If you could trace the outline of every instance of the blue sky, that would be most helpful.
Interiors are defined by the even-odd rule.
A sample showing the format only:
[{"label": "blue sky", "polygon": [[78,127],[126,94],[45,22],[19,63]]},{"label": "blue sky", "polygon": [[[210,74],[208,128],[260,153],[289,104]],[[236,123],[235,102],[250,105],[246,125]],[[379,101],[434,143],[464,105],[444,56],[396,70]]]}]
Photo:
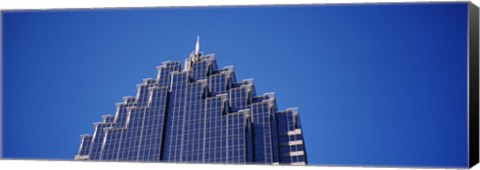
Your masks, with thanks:
[{"label": "blue sky", "polygon": [[30,11],[11,11],[3,13],[3,156],[7,158],[72,160],[78,149],[81,134],[93,132],[93,122],[101,121],[101,115],[115,113],[115,102],[122,102],[122,97],[136,94],[136,84],[141,83],[143,78],[156,77],[156,67],[166,60],[183,61],[194,48],[196,36],[201,35],[201,50],[205,53],[215,53],[219,67],[234,65],[238,79],[254,78],[257,94],[275,91],[279,108],[298,107],[303,126],[310,165],[431,166],[467,166],[467,3],[426,4],[286,6],[175,8]]}]

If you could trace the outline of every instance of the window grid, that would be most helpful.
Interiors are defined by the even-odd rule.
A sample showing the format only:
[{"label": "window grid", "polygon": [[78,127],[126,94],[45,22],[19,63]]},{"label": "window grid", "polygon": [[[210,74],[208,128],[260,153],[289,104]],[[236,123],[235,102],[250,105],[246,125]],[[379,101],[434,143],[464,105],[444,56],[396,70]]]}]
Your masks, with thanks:
[{"label": "window grid", "polygon": [[[136,97],[125,97],[124,102],[117,104],[115,116],[105,116],[102,122],[96,123],[94,127],[94,134],[82,136],[81,143],[78,155],[87,156],[89,160],[131,161],[152,162],[164,161],[175,162],[235,163],[235,164],[251,162],[260,163],[271,163],[280,161],[280,163],[306,162],[306,155],[289,156],[288,153],[298,151],[306,151],[303,142],[292,145],[288,142],[303,140],[302,134],[287,135],[289,132],[301,128],[299,117],[290,110],[277,112],[273,96],[267,95],[255,96],[255,91],[250,81],[235,82],[233,70],[229,69],[217,70],[215,59],[211,57],[200,56],[198,60],[190,60],[191,64],[182,72],[180,62],[166,62],[159,66],[157,80],[145,79],[143,84],[138,85]],[[232,88],[227,87],[229,82],[233,83]]]}]

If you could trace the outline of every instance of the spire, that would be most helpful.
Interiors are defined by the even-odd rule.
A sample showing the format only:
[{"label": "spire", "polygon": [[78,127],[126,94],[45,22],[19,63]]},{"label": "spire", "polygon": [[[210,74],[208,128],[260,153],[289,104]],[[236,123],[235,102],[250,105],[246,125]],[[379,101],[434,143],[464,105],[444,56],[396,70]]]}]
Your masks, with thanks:
[{"label": "spire", "polygon": [[199,55],[200,45],[200,39],[198,35],[197,34],[197,39],[195,49],[195,55]]},{"label": "spire", "polygon": [[201,54],[200,53],[200,39],[198,35],[197,36],[197,40],[196,42],[194,52],[193,50],[189,57],[189,58],[185,60],[185,70],[190,70],[192,63],[193,63],[199,60]]}]

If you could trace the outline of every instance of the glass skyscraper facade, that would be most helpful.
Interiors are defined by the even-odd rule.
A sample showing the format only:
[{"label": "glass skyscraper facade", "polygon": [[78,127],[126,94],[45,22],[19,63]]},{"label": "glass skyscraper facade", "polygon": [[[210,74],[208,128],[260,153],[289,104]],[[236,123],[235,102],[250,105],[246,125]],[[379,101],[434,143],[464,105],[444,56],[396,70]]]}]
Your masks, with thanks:
[{"label": "glass skyscraper facade", "polygon": [[304,165],[308,163],[299,115],[296,108],[291,108],[284,110],[278,110],[274,93],[268,93],[261,95],[256,94],[252,79],[237,81],[233,67],[229,66],[218,69],[214,55],[205,55],[199,52],[199,43],[197,39],[196,49],[185,61],[183,70],[180,62],[167,61],[158,66],[158,75],[156,79],[144,79],[143,83],[137,85],[137,95],[133,97],[124,97],[124,101],[116,104],[116,115],[103,115],[103,120],[94,124],[94,134],[81,135],[81,141],[79,150],[74,160],[132,161],[147,162],[186,162],[209,163],[254,164],[281,164]]}]

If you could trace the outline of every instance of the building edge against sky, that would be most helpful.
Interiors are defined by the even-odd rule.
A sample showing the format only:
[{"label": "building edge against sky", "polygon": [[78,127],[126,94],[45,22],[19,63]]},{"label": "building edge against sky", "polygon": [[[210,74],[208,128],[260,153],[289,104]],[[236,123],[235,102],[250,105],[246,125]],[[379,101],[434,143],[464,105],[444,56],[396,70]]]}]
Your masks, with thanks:
[{"label": "building edge against sky", "polygon": [[117,109],[115,115],[104,115],[102,122],[94,123],[94,134],[81,135],[80,148],[74,160],[132,161],[147,162],[181,162],[251,164],[281,164],[304,165],[308,163],[299,115],[296,107],[278,111],[274,92],[256,95],[253,79],[248,79],[237,82],[233,66],[228,66],[218,69],[214,54],[201,54],[198,36],[195,49],[186,60],[182,71],[180,62],[165,61],[159,66],[157,79],[144,79],[143,83],[137,85],[137,95],[124,97],[124,102],[116,104]]}]

